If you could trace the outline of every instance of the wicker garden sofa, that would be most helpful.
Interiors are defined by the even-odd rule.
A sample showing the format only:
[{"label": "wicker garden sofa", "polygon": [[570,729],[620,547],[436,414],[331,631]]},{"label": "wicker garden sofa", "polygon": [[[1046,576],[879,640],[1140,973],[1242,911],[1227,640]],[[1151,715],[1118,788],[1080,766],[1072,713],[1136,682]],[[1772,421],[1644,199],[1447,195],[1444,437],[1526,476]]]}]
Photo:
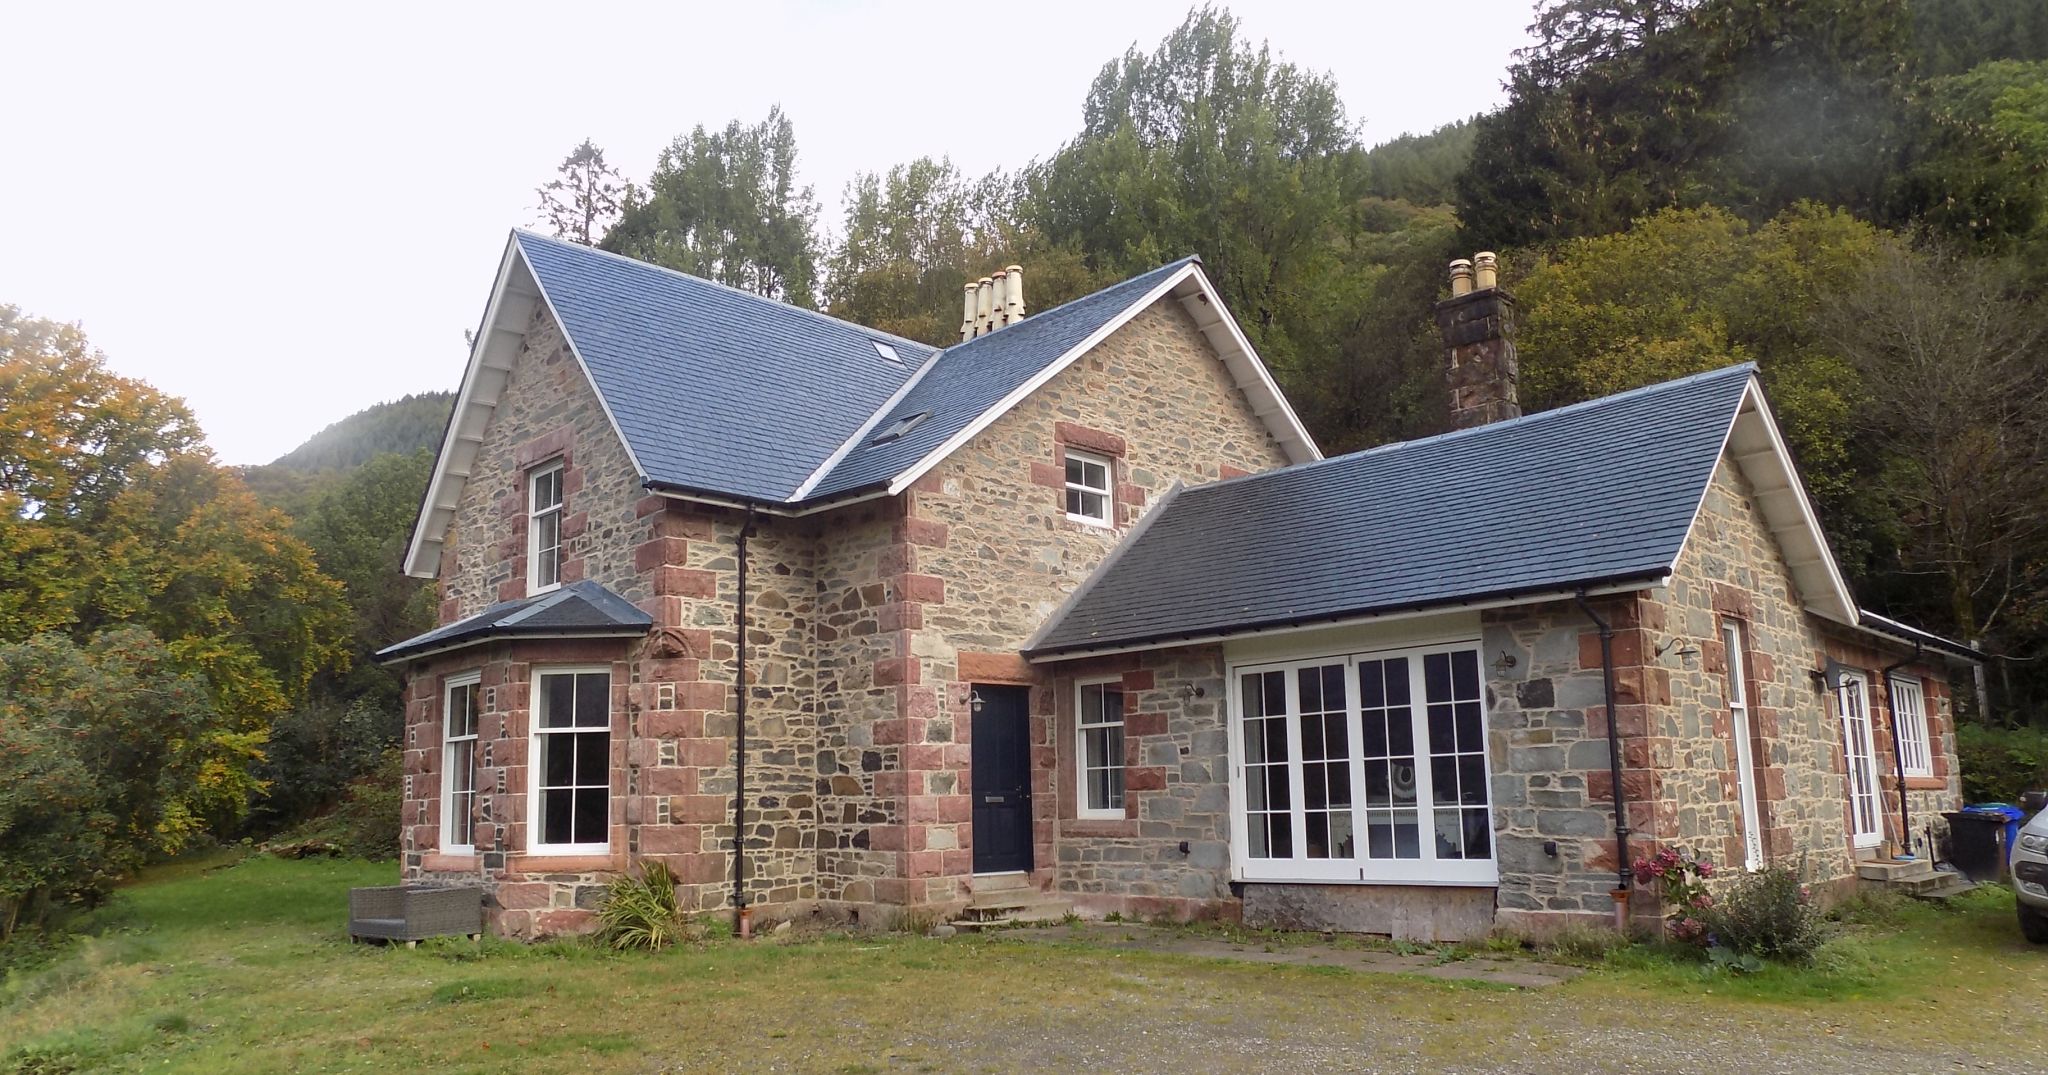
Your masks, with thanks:
[{"label": "wicker garden sofa", "polygon": [[482,889],[471,887],[383,886],[350,889],[348,930],[351,940],[371,938],[415,946],[419,940],[436,936],[458,935],[478,938],[483,928]]}]

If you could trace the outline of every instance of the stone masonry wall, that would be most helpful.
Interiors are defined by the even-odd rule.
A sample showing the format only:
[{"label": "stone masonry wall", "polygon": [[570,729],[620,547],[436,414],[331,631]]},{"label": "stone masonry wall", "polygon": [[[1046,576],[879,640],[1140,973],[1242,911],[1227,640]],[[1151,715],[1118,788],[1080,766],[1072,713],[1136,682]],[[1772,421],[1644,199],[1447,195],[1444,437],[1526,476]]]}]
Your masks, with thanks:
[{"label": "stone masonry wall", "polygon": [[[1051,689],[1056,717],[1049,725],[1055,743],[1057,800],[1055,888],[1087,912],[1148,916],[1238,918],[1240,906],[1231,893],[1227,682],[1222,648],[1214,644],[1063,663]],[[1109,676],[1119,677],[1124,695],[1126,787],[1124,820],[1077,819],[1076,683]]]},{"label": "stone masonry wall", "polygon": [[[1633,859],[1668,843],[1729,864],[1744,861],[1733,731],[1726,698],[1728,661],[1720,626],[1731,618],[1744,626],[1755,775],[1766,861],[1804,867],[1813,881],[1840,886],[1853,877],[1840,720],[1812,677],[1828,653],[1871,672],[1906,655],[1822,622],[1808,612],[1744,477],[1724,462],[1714,479],[1669,587],[1592,601],[1614,628],[1616,720],[1623,744],[1623,779]],[[1488,676],[1500,871],[1499,918],[1509,926],[1537,925],[1545,913],[1606,917],[1616,879],[1610,774],[1598,633],[1574,602],[1561,602],[1485,612],[1485,653],[1515,658],[1511,669],[1493,663]],[[1910,782],[1916,829],[1958,800],[1949,689],[1938,665],[1914,665],[1928,695],[1936,777]],[[1655,893],[1641,893],[1630,908],[1638,917],[1656,915]],[[1879,718],[1879,752],[1889,758],[1889,721]],[[1895,830],[1896,786],[1888,775],[1885,782]]]},{"label": "stone masonry wall", "polygon": [[[441,623],[526,594],[526,476],[531,467],[559,458],[564,464],[563,581],[591,578],[633,601],[657,620],[649,639],[598,643],[520,642],[448,655],[412,668],[408,697],[409,783],[408,876],[467,877],[495,889],[501,928],[526,935],[578,928],[602,878],[651,856],[663,859],[679,877],[684,905],[704,911],[724,906],[731,897],[735,712],[738,513],[648,496],[559,330],[543,310],[536,313],[467,480],[443,554]],[[791,907],[816,899],[816,678],[812,636],[816,594],[812,528],[803,522],[756,519],[750,573],[748,894],[755,904]],[[596,645],[614,666],[614,847],[597,861],[524,860],[525,694],[532,667]],[[441,683],[447,674],[480,669],[489,709],[479,746],[506,787],[479,800],[498,825],[483,825],[476,857],[438,855]]]},{"label": "stone masonry wall", "polygon": [[[1726,700],[1729,663],[1742,656],[1748,670],[1754,760],[1766,862],[1798,866],[1802,859],[1814,882],[1829,882],[1854,875],[1847,828],[1840,725],[1808,670],[1822,666],[1822,639],[1745,478],[1725,460],[1717,470],[1663,602],[1668,633],[1690,640],[1702,653],[1689,663],[1668,654],[1672,698],[1659,714],[1654,754],[1670,751],[1671,760],[1660,798],[1659,838],[1706,854],[1719,862],[1740,864],[1743,855],[1734,745]],[[1745,656],[1725,653],[1721,625],[1730,620],[1741,622],[1749,651]]]},{"label": "stone masonry wall", "polygon": [[[1598,634],[1587,615],[1571,601],[1495,609],[1483,613],[1482,660],[1488,687],[1489,747],[1499,875],[1497,917],[1504,924],[1518,926],[1535,913],[1609,918],[1613,904],[1609,893],[1617,884],[1607,721]],[[1616,721],[1626,734],[1639,735],[1645,718],[1643,669],[1622,666],[1633,653],[1617,643]],[[1629,798],[1631,828],[1649,829],[1660,776],[1624,746],[1624,782]],[[1623,633],[1629,632],[1643,613],[1635,594],[1593,599],[1596,612]],[[1662,690],[1661,676],[1647,676],[1651,692]]]},{"label": "stone masonry wall", "polygon": [[440,567],[440,622],[447,623],[475,613],[493,603],[527,596],[527,474],[532,467],[558,458],[563,461],[562,582],[592,578],[636,603],[652,595],[634,565],[633,554],[646,529],[634,507],[642,496],[638,475],[561,332],[544,307],[536,311],[461,494]]},{"label": "stone masonry wall", "polygon": [[[920,479],[893,510],[860,505],[821,519],[819,660],[828,677],[821,698],[828,758],[821,754],[820,787],[838,789],[826,807],[840,828],[825,835],[823,888],[856,902],[869,893],[883,903],[946,904],[966,899],[972,859],[969,695],[973,682],[1031,684],[1038,884],[1051,880],[1053,822],[1059,803],[1052,775],[1065,756],[1052,736],[1053,694],[1017,653],[1031,634],[1117,543],[1144,509],[1176,481],[1192,484],[1285,464],[1286,459],[1192,320],[1176,303],[1164,300],[1140,314]],[[1069,445],[1112,458],[1116,527],[1094,527],[1065,518],[1063,460]]]}]

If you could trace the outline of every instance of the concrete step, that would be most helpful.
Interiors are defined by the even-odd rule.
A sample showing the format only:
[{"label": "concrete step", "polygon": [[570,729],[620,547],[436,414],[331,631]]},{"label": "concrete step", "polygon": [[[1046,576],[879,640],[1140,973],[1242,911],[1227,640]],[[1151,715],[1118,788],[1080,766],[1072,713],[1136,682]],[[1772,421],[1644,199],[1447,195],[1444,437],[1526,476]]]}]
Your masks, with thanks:
[{"label": "concrete step", "polygon": [[1924,859],[1902,860],[1864,860],[1856,865],[1859,878],[1886,884],[1899,884],[1934,876],[1936,872],[1930,862]]},{"label": "concrete step", "polygon": [[1071,908],[1070,900],[1043,892],[1028,884],[990,889],[978,882],[968,905],[954,921],[955,926],[968,929],[981,928],[991,925],[1011,925],[1056,922],[1064,918]]},{"label": "concrete step", "polygon": [[1932,886],[1913,891],[1909,893],[1913,898],[1935,902],[1941,902],[1973,890],[1978,885],[1957,873],[1943,873],[1937,875],[1937,883]]},{"label": "concrete step", "polygon": [[996,930],[1015,927],[1054,925],[1064,921],[1071,907],[1064,901],[1047,901],[1040,905],[992,914],[979,914],[972,909],[953,921],[952,925],[962,931]]}]

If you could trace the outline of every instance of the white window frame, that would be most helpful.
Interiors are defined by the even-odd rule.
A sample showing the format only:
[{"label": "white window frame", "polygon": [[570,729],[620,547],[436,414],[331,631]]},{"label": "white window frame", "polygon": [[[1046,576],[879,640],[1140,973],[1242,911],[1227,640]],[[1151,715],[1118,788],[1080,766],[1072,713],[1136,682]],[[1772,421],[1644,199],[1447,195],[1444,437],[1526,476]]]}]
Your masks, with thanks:
[{"label": "white window frame", "polygon": [[1752,708],[1749,700],[1746,661],[1746,626],[1738,621],[1725,619],[1720,623],[1726,661],[1727,705],[1730,712],[1731,737],[1734,741],[1734,760],[1737,773],[1738,808],[1742,830],[1745,870],[1756,871],[1764,866],[1765,852],[1761,826],[1762,821],[1753,746]]},{"label": "white window frame", "polygon": [[[1415,643],[1295,659],[1233,663],[1227,665],[1233,879],[1237,880],[1308,883],[1490,886],[1498,884],[1499,833],[1492,793],[1490,748],[1479,751],[1487,792],[1488,857],[1481,859],[1436,859],[1432,834],[1435,810],[1423,658],[1466,650],[1478,663],[1480,717],[1483,741],[1491,736],[1485,699],[1487,669],[1478,639],[1462,638],[1455,641]],[[1371,859],[1367,837],[1361,701],[1357,672],[1359,662],[1407,657],[1411,691],[1410,713],[1414,735],[1416,798],[1423,856],[1413,859]],[[1348,858],[1306,858],[1306,826],[1298,670],[1340,664],[1344,667],[1347,742],[1351,775],[1354,856]],[[1287,859],[1250,858],[1242,685],[1244,676],[1275,671],[1285,672],[1289,711],[1287,716],[1289,799],[1295,857]]]},{"label": "white window frame", "polygon": [[[1062,505],[1068,520],[1087,525],[1108,528],[1113,527],[1116,509],[1114,492],[1115,478],[1115,463],[1110,456],[1066,447],[1062,464],[1063,487],[1062,492]],[[1086,465],[1094,465],[1103,468],[1104,486],[1096,487],[1067,478],[1067,467],[1076,461]],[[1102,497],[1103,514],[1099,517],[1073,511],[1067,504],[1069,497],[1075,493]]]},{"label": "white window frame", "polygon": [[[477,753],[479,737],[476,726],[480,721],[480,673],[470,672],[449,677],[444,681],[441,713],[442,747],[439,846],[444,853],[473,854],[476,816],[478,761]],[[457,691],[466,690],[475,721],[467,735],[450,735]],[[467,792],[457,791],[455,753],[460,745],[466,745],[470,753],[470,787]],[[459,814],[455,799],[458,794],[466,794],[470,841],[458,843],[451,839]]]},{"label": "white window frame", "polygon": [[[564,465],[559,459],[530,469],[526,477],[527,529],[527,582],[529,595],[552,591],[561,585],[563,540],[561,530],[566,495],[562,485]],[[544,518],[552,518],[555,542],[551,549],[554,580],[542,583],[542,561],[541,525]],[[542,481],[552,476],[555,497],[551,504],[540,504],[538,493]]]},{"label": "white window frame", "polygon": [[[1077,680],[1075,695],[1075,736],[1076,818],[1083,820],[1124,820],[1127,816],[1125,802],[1119,802],[1112,806],[1092,807],[1089,802],[1089,787],[1088,740],[1090,732],[1116,728],[1122,731],[1125,726],[1125,701],[1121,677],[1099,677]],[[1091,724],[1086,722],[1083,700],[1089,689],[1115,688],[1103,691],[1105,702],[1112,693],[1119,699],[1117,718],[1113,721],[1104,720]],[[1124,758],[1120,756],[1100,768],[1121,771],[1126,769]],[[1129,793],[1127,787],[1122,793],[1127,803]],[[1125,742],[1120,735],[1119,744]]]},{"label": "white window frame", "polygon": [[[1852,845],[1857,848],[1872,848],[1883,844],[1886,812],[1876,758],[1869,679],[1862,671],[1846,671],[1841,674],[1841,687],[1836,693],[1836,707],[1843,734],[1846,786]],[[1866,791],[1859,791],[1859,786],[1867,785]],[[1862,747],[1860,762],[1857,748]]]},{"label": "white window frame", "polygon": [[[531,674],[528,714],[528,809],[526,813],[527,853],[533,855],[602,855],[610,853],[610,822],[612,801],[615,797],[616,775],[610,762],[610,754],[617,741],[616,717],[611,702],[613,667],[601,665],[549,665],[535,668]],[[597,725],[575,725],[567,728],[547,729],[543,727],[543,709],[546,699],[542,680],[547,676],[601,674],[607,677],[606,719],[603,728],[607,736],[606,841],[596,842],[549,844],[542,839],[545,831],[543,780],[546,759],[544,738],[597,730]]]},{"label": "white window frame", "polygon": [[[1894,673],[1887,687],[1895,727],[1894,734],[1898,736],[1904,774],[1908,777],[1930,777],[1934,775],[1931,731],[1927,713],[1924,684],[1919,677]],[[1900,704],[1910,698],[1909,704]]]}]

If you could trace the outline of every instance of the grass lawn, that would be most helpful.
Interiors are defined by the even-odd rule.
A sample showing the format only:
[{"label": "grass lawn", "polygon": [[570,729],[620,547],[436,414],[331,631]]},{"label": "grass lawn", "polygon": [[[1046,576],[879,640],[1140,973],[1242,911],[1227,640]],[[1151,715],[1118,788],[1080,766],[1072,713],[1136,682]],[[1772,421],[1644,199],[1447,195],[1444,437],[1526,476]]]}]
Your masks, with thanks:
[{"label": "grass lawn", "polygon": [[842,935],[742,944],[729,940],[657,955],[605,953],[579,944],[351,946],[341,935],[346,887],[390,881],[390,864],[257,859],[218,869],[188,864],[154,872],[86,922],[95,931],[43,966],[12,973],[0,989],[0,1073],[351,1071],[909,1071],[1114,1070],[1661,1071],[1926,1071],[1984,1064],[2025,1071],[2048,1036],[2034,986],[2046,956],[2021,942],[2004,892],[1977,894],[1955,910],[1906,906],[1877,924],[1852,925],[1817,970],[1705,976],[1697,965],[1636,947],[1611,954],[1569,985],[1526,991],[1325,969],[1268,966],[1000,939]]}]

